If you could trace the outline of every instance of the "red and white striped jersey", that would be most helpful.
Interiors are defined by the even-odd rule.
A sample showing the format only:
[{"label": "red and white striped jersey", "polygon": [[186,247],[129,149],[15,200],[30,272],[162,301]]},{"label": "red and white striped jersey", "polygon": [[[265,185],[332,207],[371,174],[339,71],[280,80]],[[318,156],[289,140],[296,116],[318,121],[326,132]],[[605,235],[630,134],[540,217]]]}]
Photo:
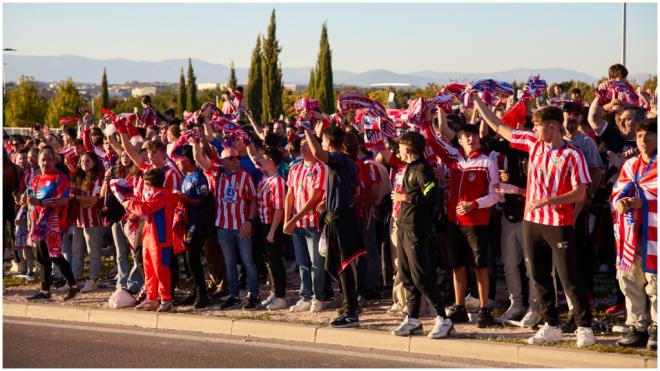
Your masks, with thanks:
[{"label": "red and white striped jersey", "polygon": [[[303,208],[305,204],[311,197],[315,189],[325,192],[326,177],[327,171],[325,165],[318,162],[308,166],[303,163],[305,162],[300,162],[292,167],[289,171],[287,185],[292,190],[294,197],[294,213]],[[296,227],[301,228],[319,227],[319,215],[315,208],[309,211],[296,223]]]},{"label": "red and white striped jersey", "polygon": [[258,211],[261,222],[265,224],[272,224],[275,210],[281,210],[284,208],[285,190],[285,182],[281,175],[277,173],[270,176],[263,176],[258,186]]},{"label": "red and white striped jersey", "polygon": [[214,195],[216,203],[216,212],[215,225],[220,228],[235,230],[239,229],[249,216],[249,203],[254,200],[257,195],[252,178],[248,172],[244,170],[240,170],[232,174],[219,170],[213,171],[213,168],[211,173],[207,172],[207,179],[216,178],[213,182],[214,186]]},{"label": "red and white striped jersey", "polygon": [[[76,221],[76,227],[81,228],[86,228],[99,226],[101,225],[100,214],[100,207],[102,206],[102,202],[100,199],[92,208],[83,208],[78,202],[78,209]],[[87,192],[83,191],[80,189],[72,187],[71,189],[72,194],[86,196],[99,197],[101,190],[103,180],[103,176],[99,176],[93,183],[91,191]]]},{"label": "red and white striped jersey", "polygon": [[[171,190],[180,190],[182,181],[184,176],[173,161],[169,157],[165,157],[165,164],[162,169],[165,173],[165,180],[163,188]],[[144,188],[144,181],[143,177],[140,177],[135,190],[138,200],[144,201],[148,199],[151,194],[148,194]],[[146,160],[141,163],[139,167],[143,174],[156,167]]]},{"label": "red and white striped jersey", "polygon": [[[393,192],[400,193],[402,192],[403,182],[403,178],[405,171],[406,164],[393,154],[390,158],[388,165],[390,166],[390,175],[391,187]],[[399,202],[393,201],[392,218],[395,222],[397,220],[399,215],[401,206]]]},{"label": "red and white striped jersey", "polygon": [[[360,184],[361,190],[376,186],[381,179],[378,169],[373,159],[366,158],[356,160],[355,163],[358,169],[358,176]],[[357,214],[360,219],[365,219],[372,211],[374,207],[370,207],[368,210],[364,210],[360,205],[356,204],[356,210]]]},{"label": "red and white striped jersey", "polygon": [[[526,202],[559,196],[568,193],[576,186],[592,183],[584,157],[578,149],[567,143],[557,148],[547,146],[532,132],[527,131],[513,130],[510,144],[512,148],[528,152],[529,154]],[[573,226],[573,204],[564,204],[562,205],[548,205],[534,210],[525,214],[524,220],[550,226]]]}]

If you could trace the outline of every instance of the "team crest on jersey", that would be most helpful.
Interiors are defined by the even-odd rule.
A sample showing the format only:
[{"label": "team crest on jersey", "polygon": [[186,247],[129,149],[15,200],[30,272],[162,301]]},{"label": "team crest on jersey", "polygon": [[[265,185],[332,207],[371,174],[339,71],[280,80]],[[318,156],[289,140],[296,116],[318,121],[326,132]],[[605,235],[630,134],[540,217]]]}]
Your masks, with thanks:
[{"label": "team crest on jersey", "polygon": [[234,187],[233,186],[229,186],[225,188],[224,200],[225,202],[234,203],[236,200],[237,193]]},{"label": "team crest on jersey", "polygon": [[208,191],[208,186],[204,184],[200,186],[200,192],[203,193],[207,193]]},{"label": "team crest on jersey", "polygon": [[471,171],[468,175],[468,181],[472,182],[476,180],[476,173],[472,172]]}]

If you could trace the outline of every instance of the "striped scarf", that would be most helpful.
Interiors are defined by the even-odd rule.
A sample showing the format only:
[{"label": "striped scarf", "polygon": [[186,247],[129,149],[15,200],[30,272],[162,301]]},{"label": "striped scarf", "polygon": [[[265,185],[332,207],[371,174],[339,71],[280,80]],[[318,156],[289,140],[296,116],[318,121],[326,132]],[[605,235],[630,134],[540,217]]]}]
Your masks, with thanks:
[{"label": "striped scarf", "polygon": [[[632,266],[639,239],[641,236],[642,258],[642,267],[644,272],[657,273],[657,173],[656,152],[651,157],[650,162],[642,174],[643,159],[641,155],[629,159],[623,166],[618,179],[612,188],[611,205],[613,212],[614,230],[617,252],[620,262],[618,268],[624,271],[629,271]],[[618,213],[614,207],[617,201],[631,197],[640,198],[642,202],[642,208],[636,210],[632,209],[622,214]]]},{"label": "striped scarf", "polygon": [[371,130],[377,130],[381,131],[383,135],[389,138],[395,139],[398,137],[394,123],[390,119],[384,106],[376,100],[373,100],[362,94],[357,92],[349,91],[340,94],[337,101],[337,107],[340,114],[361,109],[367,109],[369,116],[378,117],[378,122]]},{"label": "striped scarf", "polygon": [[604,88],[597,88],[596,94],[599,99],[599,103],[602,105],[611,102],[612,99],[615,98],[628,104],[637,105],[639,98],[630,84],[624,81],[609,80]]}]

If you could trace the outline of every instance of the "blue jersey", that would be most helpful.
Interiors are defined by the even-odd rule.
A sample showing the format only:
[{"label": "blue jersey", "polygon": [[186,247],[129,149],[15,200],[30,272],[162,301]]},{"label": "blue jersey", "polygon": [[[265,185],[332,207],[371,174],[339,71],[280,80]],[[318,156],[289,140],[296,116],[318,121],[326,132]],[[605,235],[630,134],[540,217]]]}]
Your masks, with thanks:
[{"label": "blue jersey", "polygon": [[[186,174],[182,183],[182,193],[194,200],[202,200],[209,192],[209,184],[207,179],[201,170],[198,167],[194,172]],[[197,221],[197,216],[199,208],[199,205],[187,205],[188,219],[188,225],[189,229],[195,226]]]}]

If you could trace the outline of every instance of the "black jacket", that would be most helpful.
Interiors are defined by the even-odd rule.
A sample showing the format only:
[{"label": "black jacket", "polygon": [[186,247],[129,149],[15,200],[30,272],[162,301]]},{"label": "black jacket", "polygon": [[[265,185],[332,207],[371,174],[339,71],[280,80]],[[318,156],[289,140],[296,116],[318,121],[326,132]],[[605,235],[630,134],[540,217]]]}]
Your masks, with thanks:
[{"label": "black jacket", "polygon": [[425,231],[430,232],[432,226],[434,209],[436,204],[439,199],[438,194],[439,191],[435,175],[430,164],[425,159],[421,158],[407,165],[404,174],[402,186],[402,193],[412,196],[411,202],[401,202],[400,214],[397,222],[398,228],[414,229],[418,231]]}]

